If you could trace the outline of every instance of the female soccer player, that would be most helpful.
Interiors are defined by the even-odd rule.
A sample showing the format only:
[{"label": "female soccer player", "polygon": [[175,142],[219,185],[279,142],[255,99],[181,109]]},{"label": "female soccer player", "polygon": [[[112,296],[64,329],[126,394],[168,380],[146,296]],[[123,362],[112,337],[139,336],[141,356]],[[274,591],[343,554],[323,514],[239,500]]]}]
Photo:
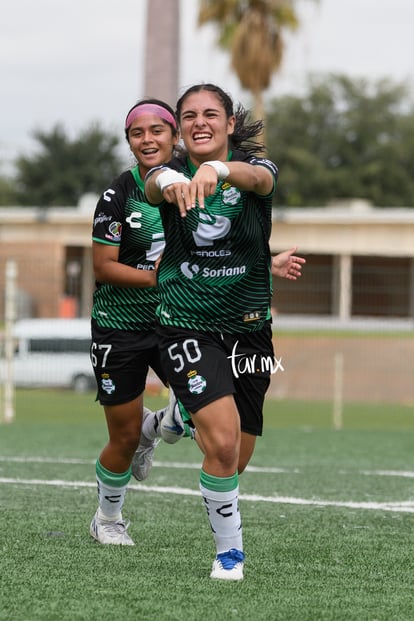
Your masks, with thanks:
[{"label": "female soccer player", "polygon": [[178,101],[176,112],[182,136],[188,155],[171,161],[168,166],[151,172],[144,187],[150,203],[160,206],[166,244],[158,273],[160,304],[157,310],[159,339],[162,361],[170,384],[183,405],[191,414],[204,454],[200,478],[200,487],[216,544],[216,555],[210,577],[237,581],[243,578],[244,559],[241,520],[238,505],[238,476],[239,456],[247,464],[254,448],[256,437],[262,433],[264,396],[269,385],[274,358],[270,312],[271,288],[271,257],[269,245],[271,226],[272,197],[275,191],[278,171],[274,163],[257,156],[264,147],[253,139],[262,131],[262,122],[246,123],[247,113],[240,105],[234,113],[232,99],[220,88],[211,84],[201,84],[189,88]]},{"label": "female soccer player", "polygon": [[[155,442],[140,438],[143,415],[143,395],[149,366],[165,384],[166,378],[160,363],[157,337],[155,333],[155,311],[158,301],[156,286],[157,263],[164,246],[164,236],[159,211],[148,205],[144,196],[144,178],[149,169],[171,159],[179,138],[179,134],[173,110],[164,102],[154,99],[139,101],[128,113],[125,124],[125,135],[137,163],[132,169],[123,173],[104,191],[97,204],[93,225],[93,262],[96,281],[92,313],[92,338],[91,357],[98,388],[98,399],[104,408],[109,438],[96,463],[99,506],[90,524],[90,535],[103,544],[135,545],[127,532],[129,523],[123,520],[122,509],[131,472],[131,461],[135,458],[135,476],[141,479],[146,477],[150,465]],[[134,457],[139,442],[139,453]]]}]

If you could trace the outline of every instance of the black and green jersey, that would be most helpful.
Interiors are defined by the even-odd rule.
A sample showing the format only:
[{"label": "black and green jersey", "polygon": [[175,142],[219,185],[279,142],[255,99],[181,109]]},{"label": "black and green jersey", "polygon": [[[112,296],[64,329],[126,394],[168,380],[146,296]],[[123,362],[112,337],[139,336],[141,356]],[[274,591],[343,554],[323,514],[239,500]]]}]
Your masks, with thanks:
[{"label": "black and green jersey", "polygon": [[[176,207],[164,202],[160,208],[165,233],[166,245],[158,274],[160,302],[157,314],[160,324],[210,332],[234,333],[239,332],[249,332],[261,329],[270,316],[271,285],[269,240],[271,231],[272,194],[265,197],[249,192],[242,191],[223,180],[218,185],[214,195],[206,199],[204,209],[195,208],[187,212],[187,216],[182,219]],[[275,178],[274,189],[278,173],[277,168],[272,162],[234,151],[229,158],[267,167]],[[191,178],[197,171],[188,159],[175,158],[167,165]]]},{"label": "black and green jersey", "polygon": [[[149,205],[144,199],[144,188],[137,166],[135,168],[120,175],[102,195],[98,201],[94,216],[92,238],[95,242],[119,246],[119,262],[143,270],[152,270],[164,247],[164,235],[159,210]],[[92,316],[101,327],[111,327],[123,330],[133,330],[146,331],[154,329],[155,313],[159,300],[156,288],[123,288],[97,282],[93,303]]]}]

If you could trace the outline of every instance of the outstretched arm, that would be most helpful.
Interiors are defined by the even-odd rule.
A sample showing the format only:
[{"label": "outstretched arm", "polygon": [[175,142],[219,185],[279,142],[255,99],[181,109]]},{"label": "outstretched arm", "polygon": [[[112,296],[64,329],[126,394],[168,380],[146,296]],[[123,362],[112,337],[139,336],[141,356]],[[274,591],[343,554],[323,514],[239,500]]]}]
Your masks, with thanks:
[{"label": "outstretched arm", "polygon": [[292,280],[296,280],[302,275],[302,266],[307,262],[304,258],[293,255],[297,250],[297,246],[280,253],[272,257],[271,274],[275,276]]},{"label": "outstretched arm", "polygon": [[255,165],[245,162],[231,161],[226,163],[219,161],[209,161],[200,165],[192,180],[188,179],[181,173],[166,167],[155,171],[145,179],[145,192],[150,204],[160,204],[163,199],[178,206],[181,214],[184,218],[187,211],[195,207],[197,201],[200,208],[204,208],[204,199],[215,192],[219,181],[224,179],[241,190],[251,191],[264,196],[272,192],[274,185],[274,178],[267,166]]}]

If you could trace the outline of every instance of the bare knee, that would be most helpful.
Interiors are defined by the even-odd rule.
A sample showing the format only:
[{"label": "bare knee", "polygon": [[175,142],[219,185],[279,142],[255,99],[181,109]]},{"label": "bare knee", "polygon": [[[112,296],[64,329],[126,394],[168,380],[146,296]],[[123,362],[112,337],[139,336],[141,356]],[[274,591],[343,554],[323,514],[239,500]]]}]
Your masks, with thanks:
[{"label": "bare knee", "polygon": [[237,470],[238,458],[238,453],[239,443],[231,438],[223,436],[215,442],[208,443],[208,444],[205,448],[203,467],[211,474],[224,477],[232,475]]},{"label": "bare knee", "polygon": [[223,438],[219,445],[216,447],[215,454],[216,459],[224,466],[222,467],[232,468],[233,464],[237,461],[238,456],[237,443],[236,441],[229,438]]}]

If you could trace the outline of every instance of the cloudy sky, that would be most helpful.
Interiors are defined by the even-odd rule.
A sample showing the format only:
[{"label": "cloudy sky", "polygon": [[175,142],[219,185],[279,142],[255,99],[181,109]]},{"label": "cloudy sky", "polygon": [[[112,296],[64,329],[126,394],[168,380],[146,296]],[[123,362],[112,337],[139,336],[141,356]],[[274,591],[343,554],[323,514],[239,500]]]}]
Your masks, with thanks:
[{"label": "cloudy sky", "polygon": [[[2,0],[2,13],[0,23],[0,77],[1,91],[0,172],[7,172],[8,164],[16,155],[34,149],[31,133],[36,127],[48,131],[55,123],[61,123],[69,133],[75,134],[95,120],[122,135],[122,122],[129,107],[142,95],[142,70],[145,24],[145,0]],[[267,97],[276,96],[282,93],[303,91],[308,74],[326,72],[343,72],[353,76],[374,79],[389,77],[397,81],[408,80],[414,84],[414,39],[412,32],[414,21],[414,0],[323,0],[313,3],[308,0],[296,0],[302,28],[287,39],[287,48],[282,70],[273,81]],[[240,89],[237,79],[230,73],[228,56],[214,47],[215,32],[213,27],[196,28],[197,0],[182,0],[180,87],[202,81],[213,81],[232,93],[235,99],[249,106],[249,94]]]}]

